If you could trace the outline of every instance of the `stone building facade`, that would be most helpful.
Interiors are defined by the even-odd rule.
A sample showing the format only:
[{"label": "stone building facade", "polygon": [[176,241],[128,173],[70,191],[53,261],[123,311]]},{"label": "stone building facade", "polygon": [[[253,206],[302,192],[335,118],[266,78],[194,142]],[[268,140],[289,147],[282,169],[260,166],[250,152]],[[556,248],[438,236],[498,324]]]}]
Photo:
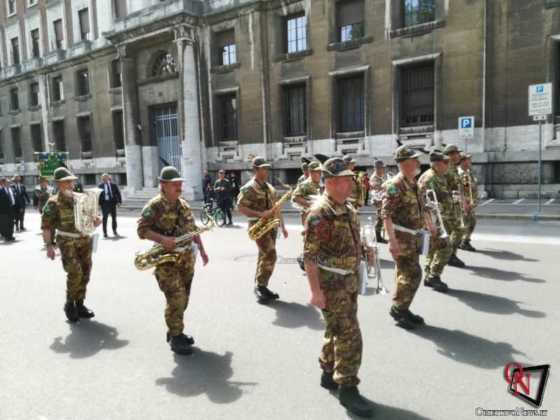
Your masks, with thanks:
[{"label": "stone building facade", "polygon": [[[527,91],[530,83],[553,82],[556,112],[543,124],[544,192],[556,195],[560,184],[560,0],[493,1],[481,0],[0,0],[0,173],[36,176],[34,153],[47,150],[68,151],[70,165],[86,185],[97,183],[102,172],[111,173],[132,192],[156,186],[160,166],[170,163],[179,166],[186,180],[187,197],[199,197],[203,172],[225,168],[247,179],[250,157],[261,154],[273,162],[275,177],[292,184],[299,175],[300,156],[317,153],[354,155],[360,167],[371,168],[374,157],[392,163],[391,154],[399,142],[421,148],[453,142],[474,155],[475,169],[484,189],[496,197],[529,196],[537,189],[538,126],[528,118]],[[474,139],[459,137],[458,116],[475,116]]]}]

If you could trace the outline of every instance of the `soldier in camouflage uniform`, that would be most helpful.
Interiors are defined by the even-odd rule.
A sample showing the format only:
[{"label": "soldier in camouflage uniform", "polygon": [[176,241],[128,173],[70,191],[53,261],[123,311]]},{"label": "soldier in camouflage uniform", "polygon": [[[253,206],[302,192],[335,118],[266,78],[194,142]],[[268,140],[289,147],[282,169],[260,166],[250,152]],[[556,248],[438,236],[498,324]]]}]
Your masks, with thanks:
[{"label": "soldier in camouflage uniform", "polygon": [[352,191],[351,195],[349,199],[357,211],[358,210],[365,205],[364,201],[365,195],[364,188],[362,184],[362,180],[359,174],[355,173],[354,170],[356,162],[350,155],[344,155],[343,160],[347,165],[348,169],[353,172],[352,185]]},{"label": "soldier in camouflage uniform", "polygon": [[425,211],[423,199],[416,182],[416,174],[419,167],[418,157],[421,155],[406,146],[400,146],[395,152],[394,158],[399,167],[399,173],[383,184],[385,192],[383,196],[381,214],[389,240],[389,249],[395,262],[396,276],[396,288],[393,297],[393,304],[389,313],[401,328],[412,329],[425,323],[421,316],[412,313],[409,309],[422,279],[422,272],[419,261],[421,242],[420,232],[426,226],[435,235],[434,228]]},{"label": "soldier in camouflage uniform", "polygon": [[[90,279],[92,260],[92,238],[79,232],[75,227],[73,190],[76,177],[67,169],[62,167],[55,170],[54,179],[58,188],[58,193],[49,198],[43,209],[41,227],[48,258],[54,260],[56,255],[54,241],[56,233],[56,243],[60,251],[63,267],[67,275],[67,281],[66,302],[63,309],[69,322],[74,323],[81,318],[92,318],[95,314],[84,305],[87,286]],[[98,217],[95,221],[96,227],[102,222]]]},{"label": "soldier in camouflage uniform", "polygon": [[435,192],[445,229],[450,236],[446,239],[440,238],[435,238],[431,241],[430,248],[425,267],[426,277],[424,282],[425,286],[431,287],[435,290],[445,293],[448,289],[448,285],[441,281],[441,277],[444,268],[447,264],[453,252],[452,243],[456,234],[459,223],[457,216],[455,204],[453,200],[452,193],[449,189],[446,177],[450,159],[439,150],[435,149],[430,153],[431,168],[422,174],[418,182],[421,196],[426,197],[427,190],[432,190]]},{"label": "soldier in camouflage uniform", "polygon": [[[461,181],[458,171],[461,150],[455,145],[447,145],[444,150],[444,154],[449,157],[449,168],[445,176],[446,176],[448,187],[451,193],[458,197],[460,189]],[[466,266],[462,260],[458,258],[456,254],[464,233],[460,223],[453,226],[453,231],[449,231],[450,238],[452,249],[452,254],[448,263],[451,266],[462,268]],[[455,205],[457,214],[460,222],[460,216],[464,209],[464,203],[456,202]]]},{"label": "soldier in camouflage uniform", "polygon": [[384,191],[383,185],[388,179],[388,178],[385,172],[385,165],[383,161],[379,160],[374,160],[374,172],[370,178],[370,186],[373,196],[373,204],[376,209],[376,213],[377,217],[375,227],[376,236],[379,243],[388,243],[382,236],[383,220],[381,216],[382,202],[383,191]]},{"label": "soldier in camouflage uniform", "polygon": [[312,206],[306,220],[304,248],[305,265],[311,291],[311,303],[321,309],[326,323],[325,338],[319,361],[322,369],[321,386],[330,390],[339,390],[339,399],[341,404],[356,415],[369,416],[373,413],[371,406],[359,393],[357,386],[359,382],[358,376],[362,355],[362,337],[357,317],[358,267],[362,254],[359,219],[356,211],[348,199],[351,193],[353,173],[341,158],[332,158],[323,163],[323,174],[325,178],[325,192],[317,203]]},{"label": "soldier in camouflage uniform", "polygon": [[302,183],[308,179],[309,175],[309,165],[310,161],[307,157],[302,157],[301,160],[302,162],[301,169],[303,173],[302,174],[298,179],[297,181],[297,185],[301,184]]},{"label": "soldier in camouflage uniform", "polygon": [[292,196],[292,202],[300,209],[303,225],[305,222],[305,217],[312,203],[314,198],[318,197],[320,193],[321,165],[318,161],[313,161],[308,165],[309,177],[297,186]]},{"label": "soldier in camouflage uniform", "polygon": [[[161,192],[146,204],[138,221],[137,232],[140,239],[147,239],[158,243],[166,250],[172,252],[176,247],[176,237],[195,231],[196,227],[191,209],[186,201],[181,197],[183,180],[180,176],[176,168],[170,166],[163,168],[159,177]],[[177,261],[164,263],[157,266],[154,273],[160,289],[164,294],[166,299],[165,319],[168,329],[166,340],[170,343],[171,350],[178,354],[192,354],[193,337],[184,334],[184,314],[189,302],[191,286],[194,274],[195,258],[194,248],[187,244],[186,249],[180,253]],[[208,258],[201,239],[197,234],[192,240],[198,249],[204,265],[208,264]]]},{"label": "soldier in camouflage uniform", "polygon": [[[280,217],[281,223],[281,227],[284,237],[287,237],[288,233],[284,226],[281,216],[273,208],[277,200],[277,196],[275,188],[267,182],[269,168],[272,166],[261,157],[255,157],[252,162],[254,177],[241,188],[238,198],[238,210],[249,219],[249,230],[260,218],[268,219],[274,217]],[[279,298],[278,294],[271,291],[268,287],[269,281],[274,269],[277,257],[276,248],[277,229],[273,229],[256,241],[258,249],[258,257],[254,291],[258,302],[262,304],[266,304]]]},{"label": "soldier in camouflage uniform", "polygon": [[466,201],[464,220],[465,225],[464,234],[459,248],[468,251],[474,252],[477,250],[470,244],[471,237],[476,225],[476,218],[475,209],[479,202],[477,183],[477,179],[473,175],[471,171],[471,154],[461,154],[459,174],[463,183]]}]

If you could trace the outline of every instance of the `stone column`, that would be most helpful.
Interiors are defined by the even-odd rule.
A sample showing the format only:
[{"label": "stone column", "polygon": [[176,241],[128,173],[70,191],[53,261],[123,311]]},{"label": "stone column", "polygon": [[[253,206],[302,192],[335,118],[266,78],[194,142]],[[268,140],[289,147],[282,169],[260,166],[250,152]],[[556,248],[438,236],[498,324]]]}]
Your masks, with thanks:
[{"label": "stone column", "polygon": [[137,126],[139,121],[138,116],[138,97],[136,87],[136,60],[130,56],[130,52],[124,47],[119,47],[119,54],[121,66],[122,88],[122,100],[124,125],[125,148],[127,183],[127,189],[129,193],[133,193],[143,187],[143,170],[141,144],[140,138]]},{"label": "stone column", "polygon": [[176,39],[178,55],[178,63],[180,75],[179,80],[180,93],[178,110],[179,110],[181,144],[182,148],[182,175],[185,181],[184,194],[188,200],[199,200],[202,196],[202,156],[201,133],[199,109],[199,96],[195,56],[194,43],[189,28],[181,27],[176,30]]}]

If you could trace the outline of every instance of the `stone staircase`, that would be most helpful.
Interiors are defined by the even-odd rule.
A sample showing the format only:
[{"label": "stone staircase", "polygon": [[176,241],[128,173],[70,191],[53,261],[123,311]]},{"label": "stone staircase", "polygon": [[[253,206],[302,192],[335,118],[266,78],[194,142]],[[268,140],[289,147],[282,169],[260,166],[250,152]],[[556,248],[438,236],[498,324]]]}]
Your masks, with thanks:
[{"label": "stone staircase", "polygon": [[159,188],[145,188],[141,190],[137,190],[132,193],[126,192],[124,193],[123,202],[121,208],[127,210],[135,210],[142,209],[148,201],[159,193]]}]

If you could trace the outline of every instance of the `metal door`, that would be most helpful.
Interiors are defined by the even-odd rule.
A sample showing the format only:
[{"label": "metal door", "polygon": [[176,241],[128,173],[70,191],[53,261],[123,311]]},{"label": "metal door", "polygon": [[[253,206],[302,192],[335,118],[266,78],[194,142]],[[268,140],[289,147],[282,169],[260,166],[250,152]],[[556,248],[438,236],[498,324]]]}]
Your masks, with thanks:
[{"label": "metal door", "polygon": [[176,104],[170,104],[152,109],[152,113],[154,133],[157,146],[158,144],[160,169],[164,166],[173,165],[181,172],[181,146],[178,128],[178,117]]}]

